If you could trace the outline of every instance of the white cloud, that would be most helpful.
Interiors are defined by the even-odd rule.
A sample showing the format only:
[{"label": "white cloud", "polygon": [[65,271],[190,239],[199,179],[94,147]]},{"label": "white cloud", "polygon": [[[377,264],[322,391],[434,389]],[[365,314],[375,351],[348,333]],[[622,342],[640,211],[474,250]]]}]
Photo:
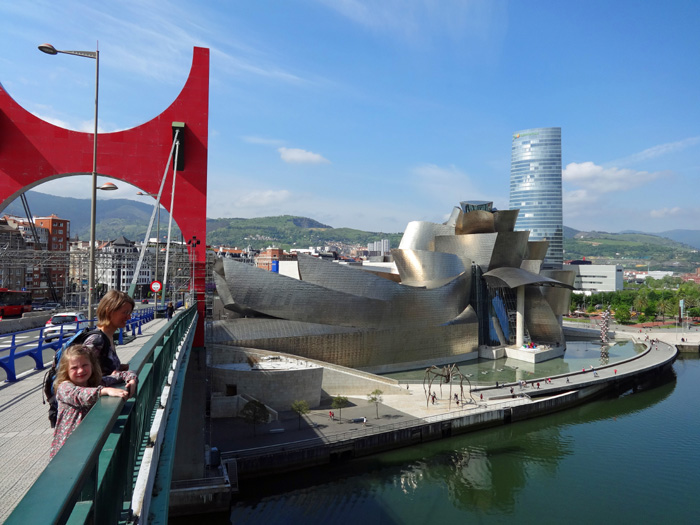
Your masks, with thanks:
[{"label": "white cloud", "polygon": [[433,164],[423,164],[412,169],[413,183],[419,190],[422,195],[430,195],[449,204],[448,215],[451,210],[451,206],[457,206],[461,200],[491,200],[483,197],[483,193],[475,186],[469,175],[453,165],[443,167]]},{"label": "white cloud", "polygon": [[663,208],[650,211],[650,217],[657,219],[664,219],[670,217],[682,215],[683,211],[680,207],[674,207],[672,208]]},{"label": "white cloud", "polygon": [[328,8],[336,11],[341,15],[358,24],[374,31],[395,35],[407,42],[413,43],[430,38],[446,36],[457,41],[475,37],[483,41],[504,23],[499,21],[505,4],[491,0],[487,2],[462,1],[458,2],[436,2],[432,0],[383,0],[379,2],[372,0],[316,0]]},{"label": "white cloud", "polygon": [[315,164],[328,163],[331,162],[319,154],[296,148],[279,147],[278,150],[282,160],[288,163],[296,163]]},{"label": "white cloud", "polygon": [[571,163],[566,166],[562,174],[563,181],[576,186],[593,189],[599,193],[606,193],[628,189],[643,185],[653,181],[668,174],[667,172],[650,172],[621,168],[599,166],[590,161],[581,163]]},{"label": "white cloud", "polygon": [[650,160],[662,156],[678,152],[684,149],[700,144],[700,136],[695,136],[680,141],[658,145],[644,150],[640,152],[615,161],[609,164],[620,165],[627,165]]},{"label": "white cloud", "polygon": [[251,191],[243,195],[235,201],[235,205],[240,205],[246,207],[260,207],[273,206],[292,201],[292,193],[288,190],[273,190],[269,189],[267,190],[263,190]]},{"label": "white cloud", "polygon": [[253,136],[245,136],[241,137],[244,142],[252,144],[266,145],[275,146],[279,146],[285,143],[285,141],[280,139],[269,139],[261,137]]}]

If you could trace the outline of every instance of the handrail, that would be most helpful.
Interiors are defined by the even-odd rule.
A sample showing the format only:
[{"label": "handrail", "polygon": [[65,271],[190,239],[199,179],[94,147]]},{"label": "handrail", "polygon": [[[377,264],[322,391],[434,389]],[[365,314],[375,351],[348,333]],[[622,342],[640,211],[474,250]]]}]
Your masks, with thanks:
[{"label": "handrail", "polygon": [[[14,382],[18,380],[16,373],[15,362],[19,358],[27,356],[32,357],[35,362],[35,370],[44,370],[43,355],[43,350],[50,348],[56,351],[75,334],[72,332],[65,334],[63,325],[56,339],[50,342],[46,341],[44,335],[45,326],[41,326],[6,334],[0,334],[0,337],[12,337],[9,346],[0,346],[0,366],[7,374],[6,382]],[[128,321],[125,330],[119,330],[118,344],[124,344],[124,332],[131,330],[133,335],[140,334],[141,326],[154,319],[155,308],[148,308],[135,311],[132,318]],[[16,339],[17,335],[31,333],[38,332],[36,339],[17,344]],[[78,331],[90,325],[91,320],[81,320],[69,325],[75,324]],[[1,354],[7,352],[6,356]]]},{"label": "handrail", "polygon": [[[79,523],[111,524],[129,518],[128,502],[131,498],[135,472],[140,460],[140,449],[145,446],[149,426],[178,345],[197,318],[196,303],[160,329],[130,361],[130,367],[139,375],[139,386],[136,398],[124,402],[118,398],[102,397],[61,448],[6,521],[7,525],[34,523],[48,524]],[[192,339],[185,351],[189,353]]]}]

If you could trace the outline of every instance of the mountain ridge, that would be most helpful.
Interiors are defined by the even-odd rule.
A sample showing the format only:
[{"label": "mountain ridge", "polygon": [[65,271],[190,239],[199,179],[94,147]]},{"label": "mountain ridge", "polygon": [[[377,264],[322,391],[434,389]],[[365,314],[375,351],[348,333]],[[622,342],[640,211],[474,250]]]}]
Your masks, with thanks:
[{"label": "mountain ridge", "polygon": [[[259,247],[267,243],[275,243],[292,246],[299,243],[311,245],[326,244],[331,241],[364,244],[371,241],[389,238],[393,247],[398,246],[402,233],[371,232],[345,227],[336,228],[307,217],[283,215],[282,216],[249,218],[207,218],[207,243]],[[131,240],[143,240],[154,205],[127,199],[101,199],[97,208],[96,238],[107,240],[122,235]],[[564,241],[582,243],[597,243],[596,239],[610,243],[631,243],[664,245],[663,238],[678,244],[680,248],[700,250],[700,230],[677,229],[656,233],[649,233],[628,230],[620,233],[608,232],[585,231],[563,226]],[[27,197],[31,212],[36,216],[47,216],[53,213],[71,221],[71,237],[89,238],[90,212],[90,200],[70,197],[59,197],[29,190]],[[5,208],[1,214],[25,216],[20,200],[16,199]],[[166,233],[169,215],[165,210],[161,210],[160,219],[161,236]],[[175,226],[173,238],[180,237],[179,229]],[[150,236],[156,236],[156,223]]]}]

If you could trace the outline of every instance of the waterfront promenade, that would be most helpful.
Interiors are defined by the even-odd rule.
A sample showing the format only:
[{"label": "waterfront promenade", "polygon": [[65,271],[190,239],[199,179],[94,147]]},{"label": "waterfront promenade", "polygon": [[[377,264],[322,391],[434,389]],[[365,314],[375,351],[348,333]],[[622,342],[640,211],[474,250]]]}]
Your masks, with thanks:
[{"label": "waterfront promenade", "polygon": [[[53,434],[48,419],[48,405],[42,404],[42,386],[45,370],[29,370],[18,375],[18,381],[12,383],[4,382],[0,383],[0,523],[3,523],[49,462],[49,452]],[[121,361],[128,362],[141,348],[167,321],[163,319],[156,319],[142,326],[140,335],[127,337],[125,344],[116,348]],[[46,364],[50,366],[50,357],[54,354],[50,350],[44,353]]]},{"label": "waterfront promenade", "polygon": [[[647,336],[665,343],[650,347],[649,351],[632,359],[597,368],[596,375],[589,368],[585,373],[579,370],[553,377],[551,383],[546,383],[543,378],[528,379],[528,384],[522,391],[517,384],[513,386],[515,398],[510,395],[511,382],[496,388],[494,384],[481,384],[472,388],[474,401],[458,405],[451,400],[449,385],[440,386],[436,380],[432,389],[437,395],[436,403],[427,402],[422,382],[410,382],[405,385],[409,395],[382,395],[382,401],[377,408],[363,396],[346,395],[349,405],[341,410],[331,408],[330,401],[313,409],[300,421],[293,412],[281,412],[279,420],[263,425],[258,425],[254,432],[251,426],[239,419],[221,419],[212,421],[212,441],[222,452],[245,451],[250,453],[262,447],[277,447],[316,441],[320,443],[336,442],[355,437],[388,431],[392,428],[461,417],[465,415],[530,404],[537,400],[558,396],[571,391],[596,387],[610,381],[620,381],[638,374],[642,371],[673,359],[676,354],[676,333],[665,330],[639,332],[637,327],[617,331],[617,340],[632,339],[642,344]],[[691,343],[700,344],[700,331],[682,336]],[[451,394],[459,393],[459,387],[452,386]],[[331,409],[335,413],[334,421],[328,416]],[[532,387],[533,380],[540,383],[540,388]],[[342,392],[329,392],[331,396],[346,394]]]}]

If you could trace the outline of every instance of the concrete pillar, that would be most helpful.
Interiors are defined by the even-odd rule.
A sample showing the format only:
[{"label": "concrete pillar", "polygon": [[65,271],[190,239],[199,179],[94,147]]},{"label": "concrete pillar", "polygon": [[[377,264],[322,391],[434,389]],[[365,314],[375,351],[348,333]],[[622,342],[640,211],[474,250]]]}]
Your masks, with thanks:
[{"label": "concrete pillar", "polygon": [[520,348],[524,343],[524,311],[525,297],[524,286],[519,286],[516,291],[517,300],[516,301],[516,347]]}]

